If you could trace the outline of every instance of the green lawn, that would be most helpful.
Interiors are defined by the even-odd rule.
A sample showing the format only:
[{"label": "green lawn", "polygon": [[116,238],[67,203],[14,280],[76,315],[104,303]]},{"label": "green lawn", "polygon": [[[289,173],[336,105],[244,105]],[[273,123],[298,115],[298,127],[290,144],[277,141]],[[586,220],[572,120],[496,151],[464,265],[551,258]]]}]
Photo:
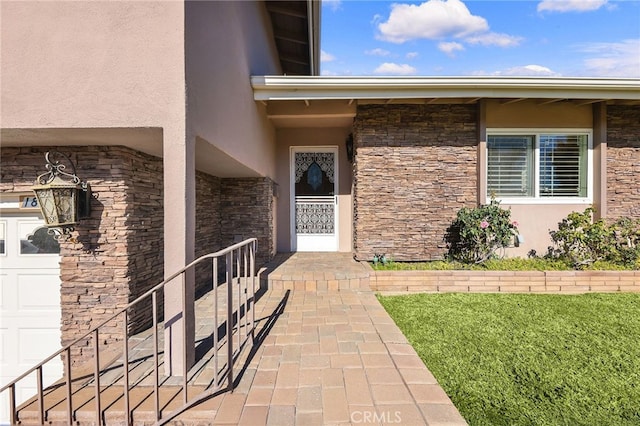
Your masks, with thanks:
[{"label": "green lawn", "polygon": [[472,425],[640,425],[640,294],[529,295],[467,294],[419,294],[404,296],[379,296],[380,300],[467,421]]}]

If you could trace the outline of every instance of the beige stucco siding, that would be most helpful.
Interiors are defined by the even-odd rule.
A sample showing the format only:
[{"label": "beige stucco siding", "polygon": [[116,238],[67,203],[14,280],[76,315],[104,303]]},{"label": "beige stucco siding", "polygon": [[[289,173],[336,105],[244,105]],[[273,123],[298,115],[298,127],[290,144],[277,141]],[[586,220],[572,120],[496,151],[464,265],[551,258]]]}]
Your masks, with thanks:
[{"label": "beige stucco siding", "polygon": [[1,2],[2,74],[2,128],[141,127],[167,127],[167,123],[184,123],[184,5],[180,2],[5,2]]},{"label": "beige stucco siding", "polygon": [[345,142],[350,130],[345,128],[283,128],[277,130],[277,160],[278,168],[276,176],[276,180],[279,185],[277,203],[277,251],[282,252],[287,252],[291,250],[291,243],[290,200],[291,196],[290,183],[290,154],[292,146],[333,146],[338,148],[338,177],[339,181],[338,190],[338,229],[339,245],[338,250],[342,252],[349,252],[352,248],[352,168],[346,156]]},{"label": "beige stucco siding", "polygon": [[592,104],[581,105],[571,102],[559,102],[542,104],[541,100],[529,100],[512,103],[505,103],[498,100],[486,100],[487,111],[486,122],[488,128],[591,128],[593,124]]},{"label": "beige stucco siding", "polygon": [[255,102],[249,81],[252,74],[278,74],[280,70],[277,54],[270,30],[270,23],[264,5],[258,2],[187,2],[186,7],[187,30],[186,35],[187,59],[188,121],[188,134],[198,137],[200,142],[213,145],[219,152],[205,148],[200,151],[212,156],[225,156],[225,161],[238,162],[243,171],[223,170],[217,175],[257,175],[275,177],[275,130],[267,118],[264,105]]}]

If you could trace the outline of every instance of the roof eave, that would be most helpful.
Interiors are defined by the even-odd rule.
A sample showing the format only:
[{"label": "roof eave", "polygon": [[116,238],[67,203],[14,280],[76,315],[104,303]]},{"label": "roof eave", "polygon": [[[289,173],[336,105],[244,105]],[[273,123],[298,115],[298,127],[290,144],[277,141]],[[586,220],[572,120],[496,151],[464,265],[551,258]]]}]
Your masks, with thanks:
[{"label": "roof eave", "polygon": [[255,100],[267,101],[272,100],[320,100],[343,99],[408,99],[431,98],[540,98],[601,99],[640,100],[640,79],[604,78],[479,77],[310,77],[254,76],[251,80]]}]

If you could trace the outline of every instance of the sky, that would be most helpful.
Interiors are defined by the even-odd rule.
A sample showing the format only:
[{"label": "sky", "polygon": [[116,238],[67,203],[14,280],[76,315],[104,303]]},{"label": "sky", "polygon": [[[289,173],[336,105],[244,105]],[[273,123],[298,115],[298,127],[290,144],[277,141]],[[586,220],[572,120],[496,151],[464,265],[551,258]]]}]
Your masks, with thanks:
[{"label": "sky", "polygon": [[544,76],[567,77],[623,77],[640,78],[640,0],[427,0],[419,1],[323,0],[321,15],[321,74],[332,76],[382,76],[386,75],[429,76]]}]

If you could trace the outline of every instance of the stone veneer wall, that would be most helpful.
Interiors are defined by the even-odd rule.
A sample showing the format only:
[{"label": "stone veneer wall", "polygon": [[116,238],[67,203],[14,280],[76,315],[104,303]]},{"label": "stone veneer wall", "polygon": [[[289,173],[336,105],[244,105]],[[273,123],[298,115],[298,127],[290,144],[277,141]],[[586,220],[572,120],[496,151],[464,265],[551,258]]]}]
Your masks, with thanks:
[{"label": "stone veneer wall", "polygon": [[640,106],[609,105],[607,109],[607,183],[608,209],[607,216],[614,219],[622,217],[629,217],[640,218]]},{"label": "stone veneer wall", "polygon": [[[62,346],[66,345],[163,280],[163,175],[162,159],[119,146],[90,146],[86,147],[39,147],[1,148],[0,153],[2,160],[0,192],[30,192],[37,176],[45,171],[45,152],[56,149],[70,156],[75,165],[78,176],[91,184],[93,194],[91,218],[81,220],[73,239],[61,242],[61,266]],[[243,239],[256,235],[259,239],[258,266],[272,257],[273,237],[273,182],[267,178],[223,179],[200,172],[196,172],[196,257],[213,252],[232,244],[238,235]],[[138,332],[150,325],[151,300],[130,313],[130,334]],[[120,342],[123,337],[122,317],[101,330],[100,341],[102,345]],[[74,347],[72,354],[73,363],[83,362],[92,356],[93,348],[89,340]],[[212,269],[204,266],[196,272],[197,292],[210,288]],[[159,314],[162,315],[163,301],[158,299]]]},{"label": "stone veneer wall", "polygon": [[[44,172],[44,152],[55,149],[70,156],[76,167],[78,176],[91,184],[93,195],[91,217],[82,221],[77,227],[76,238],[61,242],[61,272],[62,342],[64,346],[151,287],[163,279],[163,215],[162,160],[124,147],[92,147],[26,147],[1,149],[2,171],[0,192],[29,192],[36,176]],[[100,333],[101,344],[107,344],[122,340],[122,319],[118,318]],[[75,362],[81,362],[91,356],[93,349],[89,342],[84,342],[73,349],[72,355]],[[131,333],[145,326],[143,317],[146,307],[142,307],[130,315]]]},{"label": "stone veneer wall", "polygon": [[[221,239],[221,179],[201,172],[196,172],[196,224],[195,247],[195,258],[220,250],[222,248]],[[196,294],[198,295],[211,289],[213,271],[210,262],[206,262],[196,267]]]},{"label": "stone veneer wall", "polygon": [[477,106],[449,104],[444,105],[363,105],[358,107],[354,127],[354,136],[356,152],[354,167],[354,248],[357,259],[368,260],[376,253],[384,253],[395,260],[411,261],[441,258],[447,249],[443,240],[446,229],[462,206],[476,206],[477,200]]},{"label": "stone veneer wall", "polygon": [[258,237],[258,248],[256,256],[256,268],[267,262],[273,257],[274,237],[273,196],[273,181],[268,178],[226,178],[221,180],[221,238],[222,246],[226,247],[252,237]]}]

